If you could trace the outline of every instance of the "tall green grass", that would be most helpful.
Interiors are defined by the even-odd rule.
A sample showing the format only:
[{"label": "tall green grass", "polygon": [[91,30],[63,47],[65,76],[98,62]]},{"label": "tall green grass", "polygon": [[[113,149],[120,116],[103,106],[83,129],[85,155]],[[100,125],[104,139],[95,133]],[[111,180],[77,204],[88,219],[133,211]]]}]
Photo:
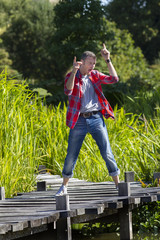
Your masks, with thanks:
[{"label": "tall green grass", "polygon": [[17,191],[26,191],[31,189],[33,185],[34,179],[34,175],[35,167],[37,163],[36,158],[36,153],[38,149],[36,145],[36,131],[35,126],[37,119],[38,109],[36,104],[31,105],[32,93],[23,85],[14,85],[10,80],[10,82],[6,80],[6,75],[2,74],[0,84],[0,150],[0,185],[5,187],[6,195],[7,197],[16,194]]},{"label": "tall green grass", "polygon": [[[124,180],[124,171],[134,171],[137,180],[140,179],[146,181],[152,181],[153,172],[160,171],[160,126],[159,128],[160,119],[157,119],[154,123],[152,120],[148,121],[144,118],[135,114],[129,113],[125,113],[123,108],[118,110],[115,108],[114,112],[116,117],[115,121],[109,119],[105,120],[107,127],[110,141],[113,152],[118,165],[121,171],[120,178]],[[80,178],[83,177],[89,180],[96,181],[102,181],[110,179],[103,160],[100,155],[98,148],[95,143],[92,139],[90,135],[88,135],[85,140],[80,154],[80,158],[75,172],[76,176]]]},{"label": "tall green grass", "polygon": [[[38,164],[45,164],[52,174],[61,174],[67,149],[69,129],[66,125],[66,112],[67,108],[64,104],[60,104],[56,107],[52,106],[48,107],[41,103],[41,99],[36,96],[29,90],[25,84],[16,84],[11,81],[6,81],[6,74],[1,74],[0,79],[0,146],[0,185],[5,187],[7,197],[11,197],[18,192],[33,190],[35,183],[35,175]],[[160,118],[158,113],[156,120],[146,120],[145,116],[140,116],[136,114],[129,113],[125,113],[124,108],[118,109],[114,109],[116,119],[115,121],[108,119],[106,123],[113,152],[118,165],[121,171],[120,178],[124,179],[124,172],[132,170],[136,172],[136,179],[151,180],[154,171],[160,171]],[[73,176],[90,181],[104,181],[111,180],[98,148],[92,137],[88,134],[86,137],[81,150]]]}]

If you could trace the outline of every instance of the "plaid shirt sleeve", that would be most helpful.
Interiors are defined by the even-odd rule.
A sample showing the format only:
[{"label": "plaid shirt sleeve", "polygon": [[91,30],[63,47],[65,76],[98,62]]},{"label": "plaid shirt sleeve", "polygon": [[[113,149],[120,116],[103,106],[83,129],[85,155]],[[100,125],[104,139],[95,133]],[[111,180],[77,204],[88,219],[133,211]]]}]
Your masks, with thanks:
[{"label": "plaid shirt sleeve", "polygon": [[102,84],[110,84],[117,83],[119,80],[118,75],[117,77],[109,75],[106,75],[100,72],[98,72],[99,77],[98,75],[98,77],[100,80]]},{"label": "plaid shirt sleeve", "polygon": [[71,74],[71,72],[67,74],[65,78],[64,91],[64,93],[68,96],[72,94],[73,88],[72,90],[68,90],[66,86],[66,84]]}]

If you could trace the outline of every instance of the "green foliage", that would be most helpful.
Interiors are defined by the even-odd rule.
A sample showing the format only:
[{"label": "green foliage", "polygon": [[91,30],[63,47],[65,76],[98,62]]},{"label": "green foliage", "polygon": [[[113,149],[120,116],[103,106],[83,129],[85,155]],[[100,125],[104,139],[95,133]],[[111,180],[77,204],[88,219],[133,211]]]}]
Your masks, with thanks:
[{"label": "green foliage", "polygon": [[6,195],[7,197],[12,196],[18,192],[16,191],[27,191],[33,188],[34,177],[33,174],[35,170],[36,163],[34,154],[33,149],[32,141],[30,137],[31,132],[33,133],[34,112],[31,108],[30,102],[32,95],[30,91],[26,94],[27,90],[25,86],[21,85],[14,85],[11,81],[7,81],[7,76],[4,74],[0,74],[0,109],[1,113],[0,118],[0,139],[1,143],[0,148],[0,185],[5,187]]},{"label": "green foliage", "polygon": [[56,29],[54,37],[54,41],[56,44],[56,51],[59,55],[59,59],[60,63],[58,70],[62,71],[63,75],[68,69],[72,64],[75,54],[79,59],[82,53],[82,52],[89,48],[90,50],[95,51],[97,50],[97,40],[99,39],[100,27],[101,27],[102,11],[101,5],[99,0],[80,0],[82,1],[76,0],[72,1],[66,0],[62,0],[56,5],[54,10],[55,12],[54,24]]},{"label": "green foliage", "polygon": [[110,140],[115,153],[115,156],[120,167],[122,176],[124,175],[124,171],[135,171],[136,177],[138,179],[142,179],[148,181],[152,179],[153,173],[155,171],[159,171],[160,152],[159,151],[159,118],[155,121],[150,120],[149,122],[144,118],[142,118],[135,114],[136,115],[125,113],[123,107],[117,114],[115,123],[113,124],[113,128],[109,125],[110,121],[107,123],[110,135]]},{"label": "green foliage", "polygon": [[155,234],[159,232],[160,228],[160,202],[153,202],[155,203],[150,203],[146,205],[144,205],[138,208],[133,211],[133,227],[135,231],[139,231],[140,233],[145,232],[154,232]]},{"label": "green foliage", "polygon": [[132,35],[135,42],[137,47],[138,45],[142,50],[146,58],[150,63],[157,58],[160,51],[160,47],[159,43],[160,39],[160,31],[159,33],[160,25],[160,17],[159,19],[160,11],[160,5],[159,0],[149,1],[151,0],[134,0],[130,1],[126,0],[112,0],[105,8],[105,14],[108,20],[113,21],[117,23],[118,28],[123,29],[128,29]]},{"label": "green foliage", "polygon": [[[134,46],[134,42],[132,38],[130,33],[126,30],[121,30],[117,28],[115,23],[107,21],[104,17],[101,25],[100,40],[101,42],[105,42],[107,47],[111,53],[111,58],[117,71],[121,81],[125,82],[131,79],[132,78],[139,78],[137,79],[143,78],[148,74],[147,65],[144,57],[140,48],[138,48]],[[104,61],[100,60],[100,63],[98,59],[97,65],[98,63],[98,66],[102,72],[106,72],[106,65]],[[98,54],[99,58],[100,59],[100,49],[102,48],[102,45],[98,45],[99,49]]]},{"label": "green foliage", "polygon": [[[3,42],[1,38],[0,39],[0,73],[2,72],[4,72],[2,73],[7,72],[7,77],[14,78],[16,77],[16,79],[20,79],[22,77],[18,72],[18,71],[12,68],[12,61],[9,56],[9,53],[5,50],[3,46]],[[3,30],[4,29],[0,28],[0,32],[3,32]]]},{"label": "green foliage", "polygon": [[73,1],[68,1],[64,0],[57,4],[55,8],[55,18],[54,20],[56,28],[55,37],[57,40],[57,48],[61,54],[62,59],[60,63],[64,63],[66,71],[71,65],[73,60],[73,56],[76,55],[79,59],[82,52],[87,49],[92,51],[96,53],[98,58],[97,65],[98,69],[103,72],[106,72],[107,68],[105,63],[100,54],[100,51],[102,47],[102,43],[105,42],[107,47],[111,53],[111,57],[119,76],[120,76],[121,81],[125,82],[134,77],[140,79],[147,75],[149,71],[146,70],[147,66],[146,62],[142,53],[140,49],[134,47],[134,43],[130,34],[125,30],[119,30],[113,22],[109,22],[103,17],[102,12],[99,1],[81,1],[77,0]]},{"label": "green foliage", "polygon": [[[60,107],[51,109],[44,106],[42,106],[41,99],[37,97],[29,90],[25,84],[15,84],[14,81],[7,81],[7,74],[0,74],[0,81],[0,139],[1,143],[0,148],[0,185],[5,187],[7,197],[14,196],[17,192],[21,192],[33,190],[35,179],[35,172],[39,163],[44,163],[49,167],[54,169],[50,171],[54,174],[62,172],[59,162],[57,161],[59,157],[63,160],[64,154],[63,144],[67,145],[64,140],[68,138],[63,131],[65,124],[65,108],[64,110],[64,114],[61,114]],[[62,122],[59,122],[58,118],[62,118]],[[52,166],[50,166],[51,159],[53,159]]]},{"label": "green foliage", "polygon": [[8,77],[13,78],[20,79],[22,77],[16,70],[11,67],[12,66],[12,62],[10,58],[9,59],[9,55],[8,53],[4,48],[0,48],[0,73],[3,72],[3,73],[6,72]]},{"label": "green foliage", "polygon": [[25,2],[30,1],[28,0],[0,0],[0,27],[4,28],[11,24],[12,18],[13,18],[24,8]]},{"label": "green foliage", "polygon": [[136,114],[140,114],[144,115],[147,119],[150,119],[159,117],[160,101],[160,87],[156,87],[149,91],[140,91],[132,97],[128,96],[125,97],[124,104],[125,108],[128,112],[132,112]]},{"label": "green foliage", "polygon": [[[111,53],[112,60],[120,77],[120,81],[128,84],[129,87],[133,89],[133,82],[137,82],[136,86],[140,86],[144,85],[144,78],[146,86],[148,83],[148,78],[151,78],[151,71],[147,69],[147,64],[140,49],[134,47],[134,43],[130,34],[125,30],[119,30],[114,23],[108,21],[103,17],[101,4],[99,0],[90,1],[86,0],[81,1],[77,0],[72,1],[64,0],[59,2],[54,9],[52,4],[45,0],[37,1],[32,4],[32,0],[24,1],[19,1],[19,7],[15,4],[14,8],[16,15],[10,8],[8,15],[11,15],[10,21],[4,34],[3,35],[4,43],[8,51],[13,62],[13,66],[20,72],[22,72],[24,77],[36,79],[36,87],[46,88],[56,99],[54,103],[62,100],[63,86],[64,77],[66,73],[72,65],[74,54],[78,60],[84,50],[89,50],[94,51],[97,55],[97,69],[108,74],[106,64],[100,55],[100,51],[102,47],[102,43],[105,42],[107,47]],[[115,90],[110,88],[107,92],[107,87],[104,89],[108,95],[108,91],[115,92]],[[112,101],[117,102],[114,98]]]},{"label": "green foliage", "polygon": [[18,13],[12,16],[12,20],[2,37],[3,37],[4,43],[8,50],[14,66],[18,71],[22,72],[24,77],[30,77],[35,78],[40,80],[53,79],[53,72],[55,72],[56,59],[49,54],[49,50],[52,44],[51,40],[54,30],[52,22],[54,14],[53,9],[53,5],[48,1],[44,0],[38,1],[34,1],[34,5],[32,0],[26,1],[21,1],[18,9]]},{"label": "green foliage", "polygon": [[96,223],[94,224],[90,223],[88,224],[83,224],[82,229],[81,227],[80,234],[84,235],[82,236],[87,236],[91,238],[89,239],[91,239],[97,235],[98,237],[98,234],[106,233],[117,232],[119,231],[119,224],[115,223],[108,224],[104,223]]}]

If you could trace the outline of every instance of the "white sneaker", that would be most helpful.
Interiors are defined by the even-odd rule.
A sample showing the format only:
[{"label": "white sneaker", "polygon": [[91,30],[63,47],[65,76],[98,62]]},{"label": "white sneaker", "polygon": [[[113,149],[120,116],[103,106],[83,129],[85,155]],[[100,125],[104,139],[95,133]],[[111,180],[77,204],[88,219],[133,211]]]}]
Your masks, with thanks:
[{"label": "white sneaker", "polygon": [[67,186],[66,186],[62,184],[61,186],[55,195],[56,196],[61,196],[67,194]]}]

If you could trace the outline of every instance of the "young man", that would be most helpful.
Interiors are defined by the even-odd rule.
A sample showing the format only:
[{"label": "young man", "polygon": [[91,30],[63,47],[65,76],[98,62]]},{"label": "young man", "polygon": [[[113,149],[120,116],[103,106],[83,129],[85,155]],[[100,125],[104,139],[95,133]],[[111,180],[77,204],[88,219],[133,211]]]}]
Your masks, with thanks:
[{"label": "young man", "polygon": [[96,63],[96,57],[93,52],[87,51],[82,54],[81,61],[76,61],[76,57],[74,57],[73,66],[72,72],[68,73],[65,80],[65,85],[64,87],[65,93],[69,98],[69,104],[67,112],[67,117],[66,124],[70,129],[67,154],[64,165],[62,174],[63,176],[63,183],[60,188],[56,194],[56,196],[67,194],[67,187],[69,180],[73,175],[73,171],[84,139],[87,133],[89,132],[95,140],[100,150],[101,155],[105,161],[110,175],[115,183],[116,187],[118,186],[119,178],[118,176],[120,172],[118,168],[111,149],[108,137],[107,129],[104,121],[103,117],[108,118],[110,117],[114,119],[113,111],[109,103],[106,99],[102,91],[101,84],[112,84],[118,82],[118,77],[115,69],[111,62],[110,57],[110,52],[106,48],[104,43],[101,52],[101,54],[107,64],[110,76],[106,75],[94,70]]}]

